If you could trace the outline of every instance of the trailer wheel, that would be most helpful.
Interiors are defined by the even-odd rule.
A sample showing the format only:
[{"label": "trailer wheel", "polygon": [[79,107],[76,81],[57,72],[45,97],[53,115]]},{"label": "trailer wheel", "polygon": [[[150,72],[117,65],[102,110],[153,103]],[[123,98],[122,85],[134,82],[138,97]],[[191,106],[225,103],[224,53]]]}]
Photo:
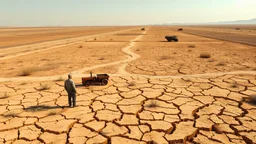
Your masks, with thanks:
[{"label": "trailer wheel", "polygon": [[178,42],[178,39],[173,40],[176,42]]},{"label": "trailer wheel", "polygon": [[108,80],[106,79],[104,79],[100,82],[104,85],[107,85],[108,84]]},{"label": "trailer wheel", "polygon": [[168,40],[168,42],[172,42],[172,40]]},{"label": "trailer wheel", "polygon": [[88,81],[84,81],[83,84],[85,86],[89,86],[90,84],[90,82]]}]

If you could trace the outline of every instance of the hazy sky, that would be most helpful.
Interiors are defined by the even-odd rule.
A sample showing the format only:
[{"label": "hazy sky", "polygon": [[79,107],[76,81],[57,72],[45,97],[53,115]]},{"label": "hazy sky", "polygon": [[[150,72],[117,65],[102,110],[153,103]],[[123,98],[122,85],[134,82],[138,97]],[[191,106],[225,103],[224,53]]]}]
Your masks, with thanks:
[{"label": "hazy sky", "polygon": [[0,0],[0,26],[42,26],[65,25],[132,25],[152,24],[175,23],[193,23],[202,22],[225,21],[256,18],[256,0]]}]

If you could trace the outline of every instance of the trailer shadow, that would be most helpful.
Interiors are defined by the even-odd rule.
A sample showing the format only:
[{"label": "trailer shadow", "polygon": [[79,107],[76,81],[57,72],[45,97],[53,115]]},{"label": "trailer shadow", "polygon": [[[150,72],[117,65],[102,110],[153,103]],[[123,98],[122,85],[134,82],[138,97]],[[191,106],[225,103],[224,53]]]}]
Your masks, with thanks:
[{"label": "trailer shadow", "polygon": [[92,83],[88,86],[86,86],[82,84],[76,84],[76,87],[79,88],[87,88],[91,86],[106,86],[101,84],[101,83]]}]

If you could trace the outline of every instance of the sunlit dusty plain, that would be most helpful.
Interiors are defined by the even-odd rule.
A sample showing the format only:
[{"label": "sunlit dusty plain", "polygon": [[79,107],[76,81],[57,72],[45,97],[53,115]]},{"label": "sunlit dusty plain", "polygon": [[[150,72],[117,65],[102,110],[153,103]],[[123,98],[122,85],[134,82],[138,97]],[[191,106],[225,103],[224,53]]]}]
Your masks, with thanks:
[{"label": "sunlit dusty plain", "polygon": [[[235,144],[256,143],[256,56],[256,25],[229,25],[219,26],[144,26],[130,27],[66,27],[22,28],[0,28],[0,143],[96,143],[129,144],[154,142],[159,144],[170,143],[231,143]],[[77,85],[77,107],[68,109],[67,94],[62,86],[69,73],[73,74],[74,80]],[[81,77],[88,76],[91,71],[93,74],[106,73],[110,75],[109,84],[105,86],[92,86],[86,87],[81,85]],[[164,37],[168,35],[175,35],[179,38],[179,42],[168,42]],[[177,30],[183,27],[183,31]]]}]

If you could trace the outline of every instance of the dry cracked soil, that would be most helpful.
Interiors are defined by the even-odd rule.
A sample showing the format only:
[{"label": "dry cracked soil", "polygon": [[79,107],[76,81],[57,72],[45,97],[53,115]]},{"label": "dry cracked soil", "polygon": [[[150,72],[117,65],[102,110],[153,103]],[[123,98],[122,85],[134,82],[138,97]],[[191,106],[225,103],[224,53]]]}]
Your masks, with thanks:
[{"label": "dry cracked soil", "polygon": [[[114,47],[116,51],[120,47],[120,58],[110,58],[103,62],[90,63],[90,66],[80,67],[73,71],[75,81],[77,85],[77,107],[69,108],[67,102],[67,94],[63,86],[63,75],[48,73],[42,76],[35,75],[22,77],[6,77],[0,78],[0,143],[21,144],[53,143],[62,144],[69,143],[78,144],[82,143],[93,144],[148,144],[152,143],[161,144],[175,143],[200,144],[213,144],[217,143],[230,144],[249,144],[256,143],[256,72],[249,69],[237,71],[236,67],[231,66],[222,70],[212,70],[211,64],[203,70],[191,70],[189,63],[183,67],[184,73],[177,73],[177,68],[173,68],[174,72],[161,70],[148,73],[161,64],[152,64],[147,61],[153,62],[152,55],[165,56],[165,50],[159,53],[161,47],[167,47],[164,43],[158,41],[167,30],[160,27],[149,27],[144,31],[132,30],[118,34],[112,34],[96,40],[89,40],[94,46],[90,49],[97,49],[101,43],[109,46],[118,45]],[[229,50],[229,46],[237,46],[236,49],[250,49],[251,47],[228,42],[225,46],[222,41],[180,33],[184,41],[179,44],[168,44],[175,47],[175,51],[179,48],[186,48],[192,41],[185,41],[192,39],[203,44],[197,44],[193,51],[211,48],[211,43],[215,46],[222,45],[223,51],[217,50],[215,51],[225,52]],[[81,85],[80,77],[90,70],[99,71],[111,71],[109,82],[107,86],[92,86],[86,87]],[[251,53],[252,57],[247,59],[244,65],[255,66],[254,59],[255,54]],[[28,59],[30,54],[25,56],[8,58],[3,60]],[[45,52],[37,52],[38,56],[45,56]],[[152,48],[158,43],[155,54]],[[199,65],[205,61],[193,61]],[[149,48],[147,52],[142,52],[145,47]],[[152,40],[146,43],[145,39]],[[75,48],[80,44],[75,43]],[[177,56],[174,60],[179,61]],[[66,69],[62,69],[64,74]]]}]

